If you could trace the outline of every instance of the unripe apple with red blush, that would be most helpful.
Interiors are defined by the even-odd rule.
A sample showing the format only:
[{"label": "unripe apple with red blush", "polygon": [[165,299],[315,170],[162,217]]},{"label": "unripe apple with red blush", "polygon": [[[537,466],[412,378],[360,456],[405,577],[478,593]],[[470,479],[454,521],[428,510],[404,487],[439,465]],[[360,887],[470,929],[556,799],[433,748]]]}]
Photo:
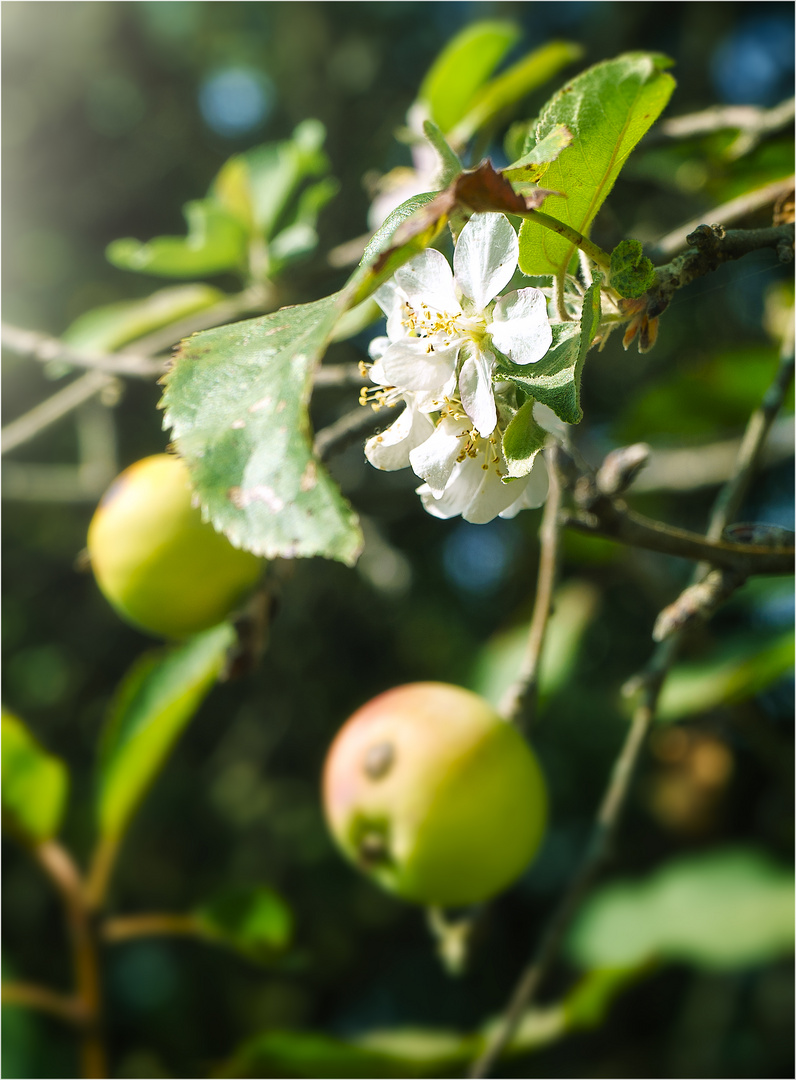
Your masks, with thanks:
[{"label": "unripe apple with red blush", "polygon": [[456,907],[484,901],[507,887],[523,873],[539,847],[545,827],[547,801],[545,783],[535,755],[521,735],[484,700],[470,691],[440,683],[415,683],[388,690],[358,709],[340,730],[327,755],[323,779],[324,810],[331,834],[345,857],[385,889],[407,900],[431,906]]},{"label": "unripe apple with red blush", "polygon": [[92,569],[102,592],[120,616],[137,627],[162,637],[180,639],[209,628],[224,620],[246,597],[261,577],[266,562],[245,551],[236,549],[225,536],[203,521],[198,507],[193,504],[188,469],[182,460],[166,453],[141,459],[119,475],[104,495],[89,525],[87,546]]}]

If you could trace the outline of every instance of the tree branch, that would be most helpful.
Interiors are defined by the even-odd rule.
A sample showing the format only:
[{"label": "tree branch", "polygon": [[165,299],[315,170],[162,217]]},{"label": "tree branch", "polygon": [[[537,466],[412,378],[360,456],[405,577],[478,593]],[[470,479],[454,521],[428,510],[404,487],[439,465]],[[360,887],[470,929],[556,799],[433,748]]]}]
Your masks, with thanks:
[{"label": "tree branch", "polygon": [[81,1049],[84,1076],[90,1080],[100,1080],[108,1075],[104,1045],[101,1033],[101,1002],[99,960],[95,933],[86,899],[83,879],[68,852],[57,841],[49,840],[31,847],[33,857],[61,895],[65,911],[72,952],[77,997],[83,1012],[83,1027]]},{"label": "tree branch", "polygon": [[765,109],[748,105],[719,105],[697,112],[666,119],[658,127],[658,134],[675,139],[697,136],[731,128],[761,136],[792,124],[794,117],[794,99],[790,98],[769,109]]},{"label": "tree branch", "polygon": [[584,478],[582,485],[595,493],[586,500],[588,508],[573,512],[562,512],[561,524],[587,534],[600,536],[626,544],[678,557],[707,562],[714,566],[746,576],[754,574],[787,574],[793,571],[796,553],[792,546],[775,547],[752,544],[742,544],[719,539],[713,539],[648,518],[628,509],[624,503],[596,492],[593,483]]},{"label": "tree branch", "polygon": [[[318,432],[314,441],[314,453],[322,461],[328,460],[332,455],[343,449],[351,442],[385,425],[385,417],[379,412],[360,406],[345,414],[336,421]],[[395,406],[390,406],[389,423],[392,423],[402,410],[399,406],[395,412]]]},{"label": "tree branch", "polygon": [[471,1080],[480,1080],[490,1075],[495,1063],[512,1040],[514,1033],[524,1014],[534,1000],[544,979],[552,967],[574,916],[610,853],[633,777],[637,760],[653,718],[656,705],[665,674],[674,657],[678,638],[673,637],[658,647],[649,668],[642,702],[637,707],[599,808],[590,845],[581,865],[548,923],[533,959],[524,972],[516,986],[500,1023],[495,1029],[484,1052],[469,1073]]},{"label": "tree branch", "polygon": [[350,363],[346,364],[323,364],[316,371],[313,383],[314,388],[358,386],[368,383],[367,375],[363,375],[359,364]]},{"label": "tree branch", "polygon": [[[250,290],[217,305],[205,312],[206,319],[193,317],[142,338],[136,344],[136,351],[121,351],[117,353],[98,353],[74,349],[58,339],[42,333],[6,324],[0,325],[0,344],[16,355],[43,363],[59,362],[87,370],[86,374],[74,380],[6,426],[0,435],[0,453],[5,453],[27,442],[90,399],[115,383],[114,375],[155,380],[167,371],[167,359],[154,359],[152,355],[189,334],[250,309],[255,298],[263,299],[262,290]],[[355,363],[320,366],[315,377],[315,386],[322,388],[363,384],[366,380]],[[71,478],[71,491],[77,493],[73,498],[81,498],[82,486]]]},{"label": "tree branch", "polygon": [[549,482],[549,489],[540,528],[540,552],[536,595],[526,649],[517,680],[504,697],[499,710],[501,714],[521,728],[532,726],[536,719],[539,665],[549,619],[552,609],[557,567],[560,532],[559,514],[561,505],[562,487],[558,464],[559,451],[557,445],[551,445],[546,452]]},{"label": "tree branch", "polygon": [[74,380],[26,413],[4,427],[0,435],[0,453],[4,454],[31,440],[48,427],[97,395],[115,384],[116,378],[101,371],[90,371]]},{"label": "tree branch", "polygon": [[652,245],[649,251],[650,258],[668,258],[687,245],[689,235],[702,223],[709,220],[722,226],[727,226],[773,203],[793,188],[795,177],[791,176],[768,184],[737,197],[684,224]]},{"label": "tree branch", "polygon": [[[628,732],[615,764],[597,814],[591,843],[578,870],[559,904],[553,913],[534,956],[516,985],[502,1019],[469,1075],[473,1080],[488,1076],[497,1060],[510,1043],[524,1013],[533,1002],[544,979],[552,968],[574,915],[611,852],[642,748],[654,720],[661,689],[682,643],[687,625],[687,620],[658,644],[645,671],[627,684],[625,694],[641,692]],[[737,492],[747,484],[767,431],[783,398],[793,372],[793,349],[790,341],[783,349],[783,359],[776,377],[765,396],[763,405],[750,417],[743,443],[748,449],[739,455],[735,473],[719,495],[712,510],[707,535],[721,534],[726,525],[727,507],[734,504]],[[703,597],[707,612],[716,599],[716,591],[707,589]],[[690,591],[704,577],[697,566]],[[760,411],[766,411],[767,424],[765,428],[756,418]],[[692,605],[693,617],[700,615],[698,602]]]},{"label": "tree branch", "polygon": [[165,361],[153,359],[143,351],[111,353],[100,353],[72,348],[59,339],[49,335],[3,323],[0,327],[0,343],[2,347],[22,358],[46,364],[60,362],[74,367],[98,371],[113,375],[149,379],[162,375],[166,369]]},{"label": "tree branch", "polygon": [[143,937],[160,936],[186,936],[203,937],[202,926],[195,916],[190,914],[154,913],[146,913],[129,916],[119,916],[107,919],[101,924],[100,935],[103,941],[113,944]]},{"label": "tree branch", "polygon": [[667,308],[677,290],[715,270],[725,262],[735,260],[753,252],[770,248],[776,250],[782,261],[793,261],[794,224],[747,230],[725,230],[721,227],[701,224],[686,237],[690,249],[666,265],[656,269],[656,283],[647,294],[646,312],[649,318],[656,318]]},{"label": "tree branch", "polygon": [[[741,445],[740,437],[680,448],[668,447],[655,447],[644,470],[633,483],[632,490],[634,494],[660,491],[687,492],[723,484],[733,472]],[[792,458],[794,453],[794,431],[793,416],[777,418],[764,445],[758,465],[767,467],[778,464]]]},{"label": "tree branch", "polygon": [[752,477],[758,466],[764,445],[793,379],[794,373],[794,353],[793,330],[791,325],[789,339],[783,342],[778,370],[760,405],[751,415],[739,451],[734,474],[719,493],[707,537],[713,541],[721,536],[738,512],[750,485]]},{"label": "tree branch", "polygon": [[71,995],[64,994],[36,984],[20,982],[7,982],[2,984],[2,1005],[21,1006],[45,1013],[72,1024],[81,1024],[85,1022],[85,1011],[80,1000]]}]

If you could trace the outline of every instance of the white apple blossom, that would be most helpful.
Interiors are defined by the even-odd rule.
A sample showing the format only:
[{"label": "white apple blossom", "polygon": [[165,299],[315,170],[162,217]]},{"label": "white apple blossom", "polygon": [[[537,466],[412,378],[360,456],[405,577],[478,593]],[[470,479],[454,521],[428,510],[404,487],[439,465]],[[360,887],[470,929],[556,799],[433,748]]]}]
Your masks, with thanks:
[{"label": "white apple blossom", "polygon": [[454,253],[453,272],[442,253],[428,248],[398,270],[393,279],[374,294],[387,318],[387,335],[372,340],[369,352],[374,361],[368,372],[374,386],[362,392],[361,401],[378,408],[404,401],[407,407],[387,430],[367,441],[365,450],[368,460],[379,469],[393,470],[410,466],[425,482],[418,490],[425,508],[436,517],[461,515],[470,522],[486,522],[498,515],[509,517],[525,507],[541,506],[547,491],[547,475],[540,456],[528,476],[511,480],[502,451],[502,435],[515,410],[510,384],[494,384],[493,373],[497,352],[518,365],[534,364],[546,354],[553,340],[544,296],[539,289],[526,288],[499,295],[515,274],[518,255],[517,235],[504,214],[475,214],[462,230]]},{"label": "white apple blossom", "polygon": [[[381,433],[373,436],[366,442],[365,453],[368,461],[377,468],[387,471],[395,471],[411,465],[410,452],[429,438],[434,433],[434,425],[429,416],[418,408],[416,397],[408,393],[400,395],[392,387],[392,395],[389,389],[382,391],[381,403],[375,403],[375,408],[397,404],[403,396],[406,406],[391,426]],[[364,391],[361,399],[364,403]]]},{"label": "white apple blossom", "polygon": [[490,438],[484,438],[471,426],[467,417],[453,407],[443,413],[433,435],[409,454],[414,471],[427,481],[417,491],[426,510],[435,517],[448,518],[461,515],[467,521],[478,524],[485,523],[497,516],[511,518],[522,509],[539,507],[545,500],[548,489],[547,471],[542,456],[538,454],[529,474],[520,478],[508,478],[508,470],[502,450],[502,430],[515,412],[504,404],[503,396],[498,392],[498,424]]},{"label": "white apple blossom", "polygon": [[497,421],[492,378],[496,350],[518,365],[534,364],[545,355],[553,342],[545,298],[539,289],[525,288],[497,297],[515,274],[519,249],[517,235],[506,217],[500,213],[475,214],[462,230],[454,251],[453,272],[442,253],[428,248],[396,271],[393,281],[375,293],[375,298],[386,314],[389,344],[381,354],[382,370],[390,386],[444,400],[458,383],[458,397],[481,437],[490,437]]}]

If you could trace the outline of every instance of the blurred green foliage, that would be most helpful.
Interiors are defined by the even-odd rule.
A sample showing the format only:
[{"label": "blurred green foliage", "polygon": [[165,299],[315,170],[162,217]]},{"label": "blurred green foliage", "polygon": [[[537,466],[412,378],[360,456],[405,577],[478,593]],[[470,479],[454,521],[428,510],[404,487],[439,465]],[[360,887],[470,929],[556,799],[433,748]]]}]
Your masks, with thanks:
[{"label": "blurred green foliage", "polygon": [[[594,810],[626,727],[618,688],[650,655],[653,618],[686,582],[680,562],[571,535],[566,540],[560,608],[543,669],[545,709],[536,742],[552,794],[552,825],[541,856],[520,884],[493,905],[466,975],[453,982],[442,971],[418,914],[377,891],[339,861],[323,828],[317,788],[324,753],[341,721],[370,696],[400,682],[447,680],[497,694],[527,624],[535,585],[538,513],[477,527],[425,517],[406,473],[376,474],[356,444],[332,462],[333,475],[363,516],[367,547],[355,570],[317,560],[296,562],[284,584],[268,650],[254,675],[213,689],[135,817],[111,888],[111,911],[195,911],[227,888],[239,899],[220,910],[226,933],[256,945],[258,964],[192,941],[160,938],[109,947],[102,960],[114,1076],[196,1075],[266,1047],[250,1075],[336,1075],[353,1075],[352,1053],[364,1074],[411,1074],[394,1044],[367,1042],[368,1032],[413,1030],[403,1053],[446,1047],[499,1011],[548,914],[583,854]],[[132,335],[126,339],[114,306],[108,338],[100,308],[142,300],[158,281],[107,264],[104,248],[119,237],[181,234],[181,208],[206,190],[229,220],[249,205],[283,265],[319,239],[317,258],[293,261],[278,283],[277,303],[305,302],[335,291],[346,275],[323,256],[367,227],[362,175],[407,162],[407,149],[393,138],[440,48],[476,18],[517,25],[494,55],[506,70],[555,39],[582,44],[584,57],[556,77],[561,83],[588,65],[633,49],[659,50],[674,58],[678,89],[668,113],[686,113],[723,100],[722,57],[762,39],[773,75],[765,92],[733,69],[750,102],[771,106],[791,92],[788,62],[778,62],[778,41],[792,33],[792,8],[783,4],[561,4],[85,3],[3,6],[5,318],[103,349],[165,324],[149,302],[122,309]],[[689,856],[699,868],[713,848],[740,844],[783,866],[792,854],[792,684],[781,676],[792,613],[791,582],[751,583],[692,639],[675,682],[700,677],[701,711],[680,709],[645,758],[612,873],[642,878]],[[118,684],[147,642],[115,619],[91,580],[75,571],[93,504],[9,500],[4,517],[4,699],[49,750],[38,765],[68,761],[73,781],[61,835],[84,864],[93,845],[97,740]],[[677,296],[650,354],[624,353],[615,339],[584,368],[582,449],[595,460],[619,441],[645,439],[660,448],[737,434],[775,370],[776,346],[766,331],[778,270],[763,256],[742,260]],[[503,1065],[504,1076],[791,1076],[793,993],[789,964],[774,960],[719,974],[680,964],[662,966],[622,994],[628,976],[598,974],[569,1011],[604,1023]],[[608,251],[628,235],[649,243],[720,202],[793,171],[793,138],[779,133],[734,161],[735,131],[673,144],[641,143],[595,223],[593,238]],[[65,941],[56,904],[19,848],[4,848],[5,955],[15,977],[67,985]],[[55,1022],[12,1010],[5,1021],[7,1075],[75,1076],[74,1047]],[[246,191],[288,168],[281,153],[251,150],[268,141],[288,148],[309,116],[327,130],[305,173],[305,201],[264,210]],[[115,414],[118,456],[123,465],[165,448],[155,385],[130,380]],[[3,410],[12,419],[57,388],[57,370],[8,357]],[[792,520],[791,470],[788,464],[762,472],[741,517],[786,525]],[[641,510],[688,528],[703,529],[710,490],[649,494],[635,501]],[[213,284],[159,293],[172,315],[240,286],[238,255],[215,262]],[[75,426],[65,421],[10,456],[12,463],[71,462],[80,451]],[[316,394],[312,416],[319,429],[351,405],[350,391]],[[492,66],[438,123],[458,125],[501,68]],[[29,827],[41,837],[55,829],[60,814],[39,798]],[[333,346],[332,362],[364,359],[368,334]],[[534,119],[557,81],[530,91],[517,121]],[[341,189],[327,209],[326,160]],[[496,121],[491,152],[500,165],[502,129]],[[264,907],[240,902],[256,882]],[[565,971],[549,991],[560,998],[571,981]],[[249,106],[229,112],[230,85]],[[704,759],[724,762],[705,782]],[[740,675],[747,693],[724,692]],[[732,640],[751,646],[729,655]]]}]

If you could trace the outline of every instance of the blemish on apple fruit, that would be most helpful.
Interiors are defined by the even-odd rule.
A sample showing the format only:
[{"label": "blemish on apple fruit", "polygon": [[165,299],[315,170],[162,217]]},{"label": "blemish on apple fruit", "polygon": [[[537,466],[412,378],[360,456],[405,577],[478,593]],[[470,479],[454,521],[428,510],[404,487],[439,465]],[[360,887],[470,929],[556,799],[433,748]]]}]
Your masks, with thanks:
[{"label": "blemish on apple fruit", "polygon": [[372,780],[378,780],[389,772],[395,760],[394,744],[384,741],[369,747],[365,752],[363,764],[363,771]]}]

